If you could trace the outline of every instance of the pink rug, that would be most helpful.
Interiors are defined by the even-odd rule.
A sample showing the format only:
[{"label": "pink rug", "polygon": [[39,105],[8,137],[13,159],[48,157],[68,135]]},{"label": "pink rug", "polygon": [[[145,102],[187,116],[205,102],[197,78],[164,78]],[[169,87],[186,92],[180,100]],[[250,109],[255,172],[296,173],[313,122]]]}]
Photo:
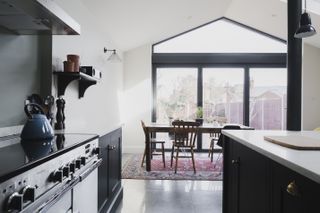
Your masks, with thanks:
[{"label": "pink rug", "polygon": [[222,156],[220,156],[220,160],[217,162],[216,160],[219,154],[215,154],[213,162],[212,163],[206,154],[197,154],[195,157],[196,171],[194,175],[192,163],[191,159],[179,159],[177,173],[174,173],[175,159],[174,159],[172,169],[170,166],[170,156],[166,156],[166,167],[164,168],[161,156],[156,156],[152,159],[151,164],[151,170],[153,171],[147,172],[145,169],[145,163],[143,167],[140,166],[142,157],[142,155],[132,154],[127,159],[123,166],[122,171],[122,179],[133,179],[156,180],[213,180],[222,180]]}]

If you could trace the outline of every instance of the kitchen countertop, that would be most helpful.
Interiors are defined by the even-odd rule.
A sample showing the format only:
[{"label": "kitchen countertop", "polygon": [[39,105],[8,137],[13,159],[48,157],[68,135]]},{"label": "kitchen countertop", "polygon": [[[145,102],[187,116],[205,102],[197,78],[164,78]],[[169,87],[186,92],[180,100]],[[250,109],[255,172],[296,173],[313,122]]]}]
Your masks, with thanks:
[{"label": "kitchen countertop", "polygon": [[0,141],[0,183],[10,178],[28,170],[32,169],[34,167],[54,158],[67,152],[88,142],[98,138],[98,135],[90,134],[55,134],[54,139],[47,141],[30,141],[22,142],[19,135],[1,138]]},{"label": "kitchen countertop", "polygon": [[223,130],[221,133],[229,137],[267,157],[285,166],[318,183],[320,183],[320,151],[308,150],[296,150],[284,147],[264,140],[264,136],[296,136],[296,135],[318,139],[320,140],[320,132],[312,131],[279,131],[269,130],[271,131],[263,130]]}]

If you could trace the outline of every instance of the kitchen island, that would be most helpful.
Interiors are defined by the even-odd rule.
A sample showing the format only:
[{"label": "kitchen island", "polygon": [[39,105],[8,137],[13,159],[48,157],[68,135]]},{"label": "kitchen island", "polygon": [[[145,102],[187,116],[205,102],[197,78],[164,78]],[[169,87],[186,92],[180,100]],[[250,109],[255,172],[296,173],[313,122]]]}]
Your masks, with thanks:
[{"label": "kitchen island", "polygon": [[304,213],[319,212],[320,207],[318,203],[320,186],[320,151],[314,151],[306,150],[304,151],[287,148],[264,140],[264,136],[302,136],[320,140],[320,133],[311,131],[300,132],[286,131],[265,131],[231,130],[223,130],[224,140],[224,180],[223,209],[223,213],[252,213],[256,212],[263,213],[268,213],[272,212],[276,213],[295,212]]}]

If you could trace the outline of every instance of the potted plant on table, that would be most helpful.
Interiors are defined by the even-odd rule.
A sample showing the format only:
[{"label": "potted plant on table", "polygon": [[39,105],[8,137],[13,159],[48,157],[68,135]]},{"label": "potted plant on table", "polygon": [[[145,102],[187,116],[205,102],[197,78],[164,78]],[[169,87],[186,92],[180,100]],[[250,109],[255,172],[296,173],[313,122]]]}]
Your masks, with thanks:
[{"label": "potted plant on table", "polygon": [[200,123],[202,126],[203,122],[203,108],[201,107],[197,107],[196,116],[196,117],[195,121]]}]

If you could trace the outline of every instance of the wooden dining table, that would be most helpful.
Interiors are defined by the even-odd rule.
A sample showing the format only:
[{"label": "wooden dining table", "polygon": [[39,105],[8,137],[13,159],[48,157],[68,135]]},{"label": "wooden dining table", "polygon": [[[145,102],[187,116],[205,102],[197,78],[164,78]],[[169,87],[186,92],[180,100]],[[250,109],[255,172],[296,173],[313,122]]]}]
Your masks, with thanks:
[{"label": "wooden dining table", "polygon": [[[146,158],[146,171],[151,171],[151,153],[150,138],[151,140],[153,134],[159,132],[169,132],[167,133],[173,132],[174,128],[173,126],[168,124],[150,123],[146,123],[146,128],[148,132],[148,137],[145,138]],[[198,129],[199,134],[206,133],[220,133],[224,126],[224,125],[203,124],[201,124],[203,125],[199,126],[199,131]],[[240,128],[243,129],[251,130],[254,128],[248,126],[240,125]],[[238,125],[240,124],[236,124],[234,125]]]}]

